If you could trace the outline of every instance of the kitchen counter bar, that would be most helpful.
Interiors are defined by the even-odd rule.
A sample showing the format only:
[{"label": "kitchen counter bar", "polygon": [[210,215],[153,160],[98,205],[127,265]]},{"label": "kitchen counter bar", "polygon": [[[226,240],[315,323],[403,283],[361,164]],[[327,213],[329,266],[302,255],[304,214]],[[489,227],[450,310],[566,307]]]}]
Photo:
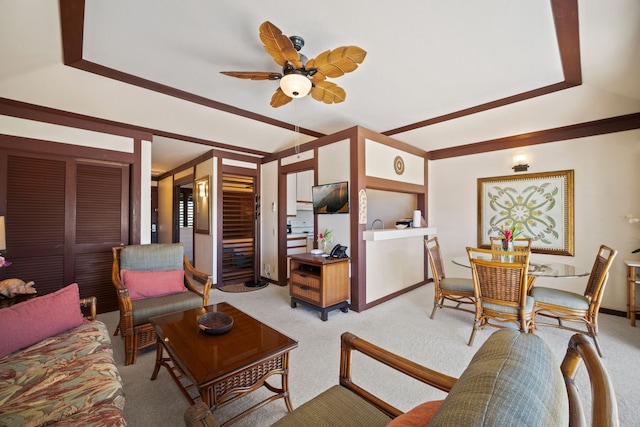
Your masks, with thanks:
[{"label": "kitchen counter bar", "polygon": [[419,227],[421,228],[391,229],[387,229],[365,230],[363,233],[363,240],[368,241],[380,241],[384,240],[397,239],[435,234],[437,230],[435,227]]}]

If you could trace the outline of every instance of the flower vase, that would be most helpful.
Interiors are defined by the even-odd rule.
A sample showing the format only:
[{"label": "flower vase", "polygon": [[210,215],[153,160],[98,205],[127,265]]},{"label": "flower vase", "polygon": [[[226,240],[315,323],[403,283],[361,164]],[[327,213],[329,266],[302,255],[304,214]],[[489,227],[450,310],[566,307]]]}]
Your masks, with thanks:
[{"label": "flower vase", "polygon": [[322,250],[323,254],[326,254],[327,252],[327,244],[328,242],[324,240],[321,241]]},{"label": "flower vase", "polygon": [[[503,251],[509,252],[513,252],[514,250],[514,246],[513,241],[504,241],[503,239],[502,246]],[[501,258],[501,262],[511,263],[514,262],[514,256],[512,255],[502,255]]]}]

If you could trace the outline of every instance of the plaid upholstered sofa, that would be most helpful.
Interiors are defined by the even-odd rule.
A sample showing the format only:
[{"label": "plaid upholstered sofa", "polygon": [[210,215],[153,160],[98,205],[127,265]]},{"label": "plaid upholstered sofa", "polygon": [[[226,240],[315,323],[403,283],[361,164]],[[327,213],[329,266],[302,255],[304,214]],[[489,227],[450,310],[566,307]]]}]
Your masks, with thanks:
[{"label": "plaid upholstered sofa", "polygon": [[[417,364],[365,341],[348,332],[342,335],[340,383],[308,401],[275,423],[275,427],[337,426],[342,425],[367,427],[382,426],[396,427],[415,426],[541,426],[586,426],[574,379],[577,370],[583,361],[593,382],[591,422],[593,426],[618,426],[616,398],[611,383],[590,339],[579,333],[573,336],[562,364],[557,364],[550,349],[539,336],[508,329],[503,329],[496,332],[483,344],[460,377],[456,379]],[[449,393],[444,400],[426,402],[404,413],[357,385],[351,375],[352,351],[358,351],[411,377]],[[198,403],[185,410],[185,424],[189,427],[217,427],[214,416],[204,404]]]},{"label": "plaid upholstered sofa", "polygon": [[[0,406],[0,426],[29,426],[52,425],[77,426],[126,426],[123,414],[125,400],[122,382],[114,361],[109,333],[102,322],[95,320],[95,298],[80,299],[77,285],[73,284],[53,293],[22,302],[0,310]],[[90,304],[91,314],[87,319],[83,317],[79,303]]]}]

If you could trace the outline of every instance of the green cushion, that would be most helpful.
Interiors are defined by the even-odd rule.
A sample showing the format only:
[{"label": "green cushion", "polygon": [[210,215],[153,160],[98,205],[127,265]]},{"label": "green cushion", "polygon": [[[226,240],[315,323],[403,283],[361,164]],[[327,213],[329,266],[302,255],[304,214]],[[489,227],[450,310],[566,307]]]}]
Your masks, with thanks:
[{"label": "green cushion", "polygon": [[468,278],[457,278],[444,278],[439,281],[440,288],[446,290],[467,292],[474,293],[474,287],[472,279]]},{"label": "green cushion", "polygon": [[135,245],[125,246],[122,250],[120,256],[120,269],[135,271],[156,271],[179,270],[184,269],[183,258],[184,249],[182,243],[176,243],[172,244],[157,244]]},{"label": "green cushion", "polygon": [[[494,303],[490,303],[483,301],[482,304],[485,308],[492,310],[513,314],[518,314],[518,309],[512,307]],[[532,313],[534,306],[534,299],[530,296],[526,296],[525,309],[526,313]]]},{"label": "green cushion", "polygon": [[136,300],[132,300],[133,314],[133,325],[137,326],[148,323],[150,318],[156,316],[176,311],[182,311],[193,308],[201,307],[203,303],[203,299],[196,293],[190,291],[162,296]]},{"label": "green cushion", "polygon": [[562,290],[542,287],[536,287],[534,286],[531,293],[535,300],[541,302],[579,310],[588,310],[590,303],[589,299],[582,295]]},{"label": "green cushion", "polygon": [[540,337],[507,329],[503,329],[494,333],[478,351],[434,416],[429,426],[501,426],[538,426],[543,427],[568,425],[568,400],[564,383],[560,369],[548,347]]},{"label": "green cushion", "polygon": [[272,425],[278,427],[333,427],[337,426],[366,427],[386,426],[392,419],[375,407],[344,387],[336,385],[295,409],[295,411],[287,414],[283,418]]}]

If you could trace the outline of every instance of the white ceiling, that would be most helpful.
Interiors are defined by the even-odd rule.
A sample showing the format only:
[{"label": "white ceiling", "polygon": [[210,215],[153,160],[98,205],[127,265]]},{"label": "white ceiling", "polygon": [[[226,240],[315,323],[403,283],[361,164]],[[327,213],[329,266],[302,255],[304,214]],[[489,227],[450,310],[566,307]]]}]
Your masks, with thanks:
[{"label": "white ceiling", "polygon": [[[357,125],[380,133],[563,81],[563,77],[550,2],[539,0],[470,0],[382,2],[326,0],[322,3],[303,1],[222,0],[177,2],[172,0],[86,0],[83,59],[253,113],[327,135]],[[299,140],[291,130],[154,92],[63,65],[57,0],[0,0],[0,96],[184,136],[271,153],[293,146]],[[395,139],[429,150],[572,124],[640,111],[640,3],[636,0],[589,1],[579,1],[580,36],[583,85],[488,111],[393,135]],[[258,26],[268,19],[287,35],[300,35],[306,40],[302,52],[311,59],[324,51],[345,45],[357,45],[369,52],[357,71],[332,80],[347,91],[345,103],[326,105],[306,96],[274,110],[268,103],[279,82],[241,80],[222,75],[220,71],[282,71],[262,48],[258,33]],[[160,136],[153,141],[153,171],[167,171],[211,148]],[[314,139],[303,135],[300,142]]]}]

